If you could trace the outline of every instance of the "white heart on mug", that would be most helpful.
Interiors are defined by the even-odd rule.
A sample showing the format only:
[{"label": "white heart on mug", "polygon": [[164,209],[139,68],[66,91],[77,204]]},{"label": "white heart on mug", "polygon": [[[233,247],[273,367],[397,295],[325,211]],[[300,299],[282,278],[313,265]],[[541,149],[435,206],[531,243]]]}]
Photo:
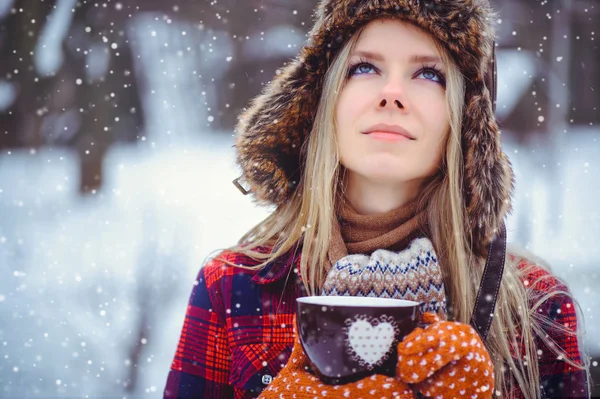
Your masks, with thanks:
[{"label": "white heart on mug", "polygon": [[358,319],[350,324],[348,331],[348,342],[354,354],[370,368],[378,364],[384,360],[392,345],[395,337],[395,330],[393,325],[388,322],[381,322],[374,326],[365,319]]}]

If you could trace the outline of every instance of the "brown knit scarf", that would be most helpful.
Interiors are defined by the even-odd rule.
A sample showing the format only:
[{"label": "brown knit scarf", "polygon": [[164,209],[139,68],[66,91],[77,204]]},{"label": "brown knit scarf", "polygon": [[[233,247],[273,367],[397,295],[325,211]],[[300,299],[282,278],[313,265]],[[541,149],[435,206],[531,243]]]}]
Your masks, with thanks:
[{"label": "brown knit scarf", "polygon": [[377,249],[387,249],[393,251],[400,251],[407,247],[412,240],[420,236],[425,236],[427,221],[426,211],[419,208],[416,201],[386,213],[371,215],[361,215],[345,200],[338,212],[339,223],[334,223],[331,242],[328,252],[330,266],[335,264],[338,260],[349,254],[362,254],[369,255]]}]

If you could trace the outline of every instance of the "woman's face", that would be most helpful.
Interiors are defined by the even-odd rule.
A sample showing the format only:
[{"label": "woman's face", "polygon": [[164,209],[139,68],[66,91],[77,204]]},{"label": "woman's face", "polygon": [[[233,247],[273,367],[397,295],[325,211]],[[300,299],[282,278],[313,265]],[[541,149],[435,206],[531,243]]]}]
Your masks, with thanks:
[{"label": "woman's face", "polygon": [[349,59],[348,78],[339,96],[336,111],[336,129],[341,163],[346,168],[350,182],[367,181],[371,184],[418,187],[424,179],[433,175],[440,165],[444,140],[449,128],[445,96],[445,68],[433,40],[428,34],[413,26],[397,20],[377,20],[366,26],[359,38],[356,46]]}]

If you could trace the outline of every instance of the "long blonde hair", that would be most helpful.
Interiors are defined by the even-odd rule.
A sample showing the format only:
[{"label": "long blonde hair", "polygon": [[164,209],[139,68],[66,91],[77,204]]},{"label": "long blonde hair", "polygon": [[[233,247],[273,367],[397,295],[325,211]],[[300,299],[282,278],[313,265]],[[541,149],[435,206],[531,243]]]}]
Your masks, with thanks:
[{"label": "long blonde hair", "polygon": [[[245,234],[233,250],[263,262],[251,268],[259,268],[291,250],[301,248],[300,274],[309,295],[319,294],[326,275],[327,253],[331,239],[333,223],[337,223],[336,212],[341,201],[342,173],[336,141],[335,111],[338,97],[346,81],[348,60],[360,36],[360,30],[342,48],[327,72],[319,105],[312,129],[302,149],[303,173],[294,195],[289,201],[278,206],[273,213]],[[464,323],[469,323],[485,261],[474,255],[469,246],[470,238],[463,227],[466,211],[462,194],[463,160],[461,141],[461,123],[463,114],[465,87],[464,78],[443,46],[436,41],[436,46],[447,68],[446,93],[450,130],[446,138],[445,151],[440,171],[423,190],[421,197],[423,207],[427,209],[431,240],[439,257],[449,302],[449,318]],[[524,286],[521,279],[529,270],[517,267],[519,259],[507,257],[504,275],[500,289],[495,313],[486,345],[495,366],[495,381],[497,393],[508,395],[519,386],[526,398],[540,398],[538,362],[529,360],[537,358],[534,334],[547,341],[543,328],[550,325],[572,336],[577,332],[563,326],[556,325],[536,311],[552,295],[566,295],[572,298],[569,292],[552,292],[540,298],[532,298],[533,293]],[[555,345],[547,345],[573,366],[582,368]],[[265,246],[273,249],[269,254],[256,249]],[[520,348],[521,353],[515,354],[515,348]]]}]

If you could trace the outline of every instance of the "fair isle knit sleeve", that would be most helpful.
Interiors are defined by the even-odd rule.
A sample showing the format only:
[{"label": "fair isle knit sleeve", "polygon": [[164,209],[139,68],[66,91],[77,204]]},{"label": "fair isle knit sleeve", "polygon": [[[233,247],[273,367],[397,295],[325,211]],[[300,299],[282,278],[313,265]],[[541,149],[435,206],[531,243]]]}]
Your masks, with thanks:
[{"label": "fair isle knit sleeve", "polygon": [[396,252],[384,249],[379,249],[373,252],[370,256],[362,254],[350,254],[338,260],[329,270],[322,288],[321,295],[334,296],[352,296],[390,298],[414,301],[422,303],[422,311],[436,313],[442,321],[447,319],[447,303],[442,273],[437,255],[430,240],[426,238],[417,238],[412,241],[406,249]]}]

